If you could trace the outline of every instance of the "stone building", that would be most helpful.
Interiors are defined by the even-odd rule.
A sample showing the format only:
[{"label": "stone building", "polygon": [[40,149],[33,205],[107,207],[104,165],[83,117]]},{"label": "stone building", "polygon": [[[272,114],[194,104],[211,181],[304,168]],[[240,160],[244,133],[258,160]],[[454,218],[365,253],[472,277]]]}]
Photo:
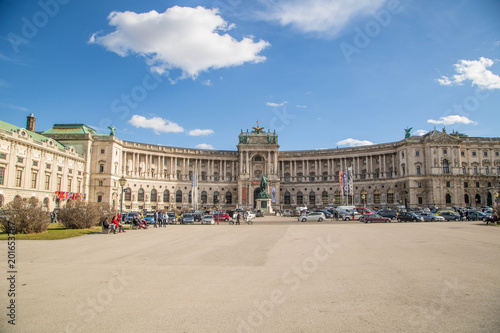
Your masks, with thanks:
[{"label": "stone building", "polygon": [[[239,132],[236,150],[232,151],[179,148],[125,141],[116,137],[112,128],[110,134],[98,134],[92,129],[82,124],[57,124],[41,134],[10,126],[8,135],[3,128],[0,144],[4,152],[0,159],[0,189],[4,202],[9,201],[16,195],[48,198],[50,209],[57,205],[56,189],[84,193],[90,202],[107,202],[119,208],[121,189],[119,179],[123,176],[126,180],[123,199],[123,210],[211,208],[253,208],[260,189],[260,180],[263,173],[267,176],[273,208],[284,209],[301,206],[314,207],[328,207],[349,203],[374,207],[392,207],[401,205],[409,207],[450,206],[491,206],[500,188],[500,138],[467,137],[460,134],[434,130],[423,136],[409,136],[402,141],[359,147],[298,151],[279,151],[278,135],[261,127]],[[26,164],[36,160],[37,151],[46,151],[45,156],[58,154],[63,171],[55,171],[58,180],[45,191],[37,185],[37,191],[32,191],[26,176],[19,187],[14,186],[16,170],[22,166],[16,160],[18,147],[25,145]],[[339,171],[352,167],[353,179],[353,193],[342,197],[339,185]],[[193,178],[197,178],[197,196],[192,193]],[[22,163],[24,172],[39,170]],[[16,131],[24,131],[28,136],[23,140]],[[15,136],[17,140],[14,146],[7,147]],[[48,139],[58,148],[50,148]],[[40,157],[40,163],[50,164]]]}]

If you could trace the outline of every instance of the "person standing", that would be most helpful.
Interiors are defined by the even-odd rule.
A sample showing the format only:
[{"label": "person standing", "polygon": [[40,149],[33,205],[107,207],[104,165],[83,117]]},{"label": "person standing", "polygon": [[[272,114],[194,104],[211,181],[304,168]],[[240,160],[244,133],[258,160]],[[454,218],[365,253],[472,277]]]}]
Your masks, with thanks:
[{"label": "person standing", "polygon": [[163,215],[162,211],[158,211],[157,215],[158,221],[159,228],[160,227],[162,227],[163,221]]},{"label": "person standing", "polygon": [[238,213],[237,215],[236,224],[239,225],[240,225],[240,214]]}]

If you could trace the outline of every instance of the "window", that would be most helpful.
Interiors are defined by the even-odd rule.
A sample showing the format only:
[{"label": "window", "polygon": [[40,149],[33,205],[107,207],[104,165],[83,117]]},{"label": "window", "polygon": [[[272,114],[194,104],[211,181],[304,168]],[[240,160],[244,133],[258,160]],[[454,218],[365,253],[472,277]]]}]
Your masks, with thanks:
[{"label": "window", "polygon": [[78,175],[81,176],[82,172],[80,171],[78,171]]},{"label": "window", "polygon": [[479,188],[480,187],[480,183],[478,182],[476,182],[476,188]]},{"label": "window", "polygon": [[232,177],[233,176],[229,173],[227,173],[226,176],[226,181],[230,182]]},{"label": "window", "polygon": [[261,156],[260,155],[256,155],[258,156],[255,156],[253,160],[256,161],[262,161],[263,160]]},{"label": "window", "polygon": [[144,190],[141,188],[139,188],[137,198],[138,201],[144,201]]},{"label": "window", "polygon": [[312,190],[309,195],[309,203],[310,205],[314,205],[315,203],[315,194]]},{"label": "window", "polygon": [[444,159],[443,162],[443,172],[444,174],[448,174],[450,173],[449,164],[448,160],[446,159]]},{"label": "window", "polygon": [[443,149],[443,154],[446,155],[447,153],[447,149]]},{"label": "window", "polygon": [[202,181],[206,181],[207,179],[206,172],[202,172],[201,175],[201,177]]},{"label": "window", "polygon": [[182,203],[182,191],[180,190],[179,189],[176,193],[176,203]]},{"label": "window", "polygon": [[393,190],[389,190],[387,193],[387,203],[390,204],[394,204],[394,192]]},{"label": "window", "polygon": [[218,181],[219,179],[219,174],[218,173],[214,173],[214,177],[213,175],[214,179],[214,181]]},{"label": "window", "polygon": [[487,157],[488,156],[488,152],[486,151],[483,152],[484,157]]},{"label": "window", "polygon": [[45,185],[44,189],[47,190],[51,189],[50,188],[50,178],[51,178],[50,174],[46,174],[45,177]]},{"label": "window", "polygon": [[101,154],[104,154],[105,153],[105,149],[101,149]]},{"label": "window", "polygon": [[461,151],[461,156],[465,156],[465,152],[463,151]]},{"label": "window", "polygon": [[291,202],[291,197],[289,192],[287,191],[286,190],[284,197],[284,203],[285,205],[289,205]]},{"label": "window", "polygon": [[327,205],[328,203],[328,193],[325,191],[323,191],[322,194],[322,203],[323,205]]},{"label": "window", "polygon": [[485,166],[485,174],[488,175],[489,173],[489,166]]},{"label": "window", "polygon": [[68,169],[68,173],[71,174],[72,174],[72,169]]},{"label": "window", "polygon": [[298,182],[302,182],[302,173],[298,173],[300,174],[297,174],[297,180]]},{"label": "window", "polygon": [[67,190],[68,192],[72,192],[72,178],[68,177],[68,190]]},{"label": "window", "polygon": [[5,171],[5,167],[0,167],[0,185],[4,185]]},{"label": "window", "polygon": [[462,173],[465,174],[466,174],[466,168],[464,165],[462,168]]},{"label": "window", "polygon": [[201,200],[202,204],[206,204],[207,202],[207,193],[206,191],[202,191],[201,196]]},{"label": "window", "polygon": [[32,160],[33,166],[37,166],[36,167],[39,165],[39,162],[34,160],[33,162]]},{"label": "window", "polygon": [[48,164],[46,164],[46,169],[50,169],[51,168],[51,164],[46,163]]},{"label": "window", "polygon": [[290,175],[291,174],[287,173],[285,175],[285,182],[290,182]]},{"label": "window", "polygon": [[297,194],[297,205],[302,205],[303,203],[303,196],[302,192],[299,191]]},{"label": "window", "polygon": [[81,191],[81,179],[78,179],[77,182],[77,192],[80,193]]},{"label": "window", "polygon": [[6,154],[0,153],[0,159],[6,159]]},{"label": "window", "polygon": [[157,193],[156,189],[152,189],[151,192],[150,197],[151,197],[150,201],[152,202],[156,202],[157,200]]},{"label": "window", "polygon": [[474,175],[477,175],[478,173],[478,168],[479,167],[475,166],[474,165],[473,170]]},{"label": "window", "polygon": [[464,202],[465,204],[469,204],[470,203],[470,199],[468,194],[464,194]]},{"label": "window", "polygon": [[415,155],[418,156],[419,156],[419,151],[417,151],[419,150],[415,151]]},{"label": "window", "polygon": [[323,181],[328,181],[328,175],[325,171],[323,174]]},{"label": "window", "polygon": [[468,182],[464,182],[464,188],[468,188]]},{"label": "window", "polygon": [[124,201],[131,201],[131,189],[129,188],[125,188],[124,191]]},{"label": "window", "polygon": [[500,156],[500,152],[496,151],[498,152],[495,152],[495,156],[497,157]]},{"label": "window", "polygon": [[31,188],[36,188],[37,186],[37,173],[36,171],[32,171],[32,177]]},{"label": "window", "polygon": [[472,156],[476,156],[477,154],[474,150],[472,153]]},{"label": "window", "polygon": [[163,195],[163,202],[169,202],[170,200],[170,194],[168,190],[164,190]]},{"label": "window", "polygon": [[188,196],[188,203],[192,203],[192,191],[189,191]]},{"label": "window", "polygon": [[446,187],[451,187],[451,184],[448,180],[446,183]]},{"label": "window", "polygon": [[215,204],[219,203],[220,195],[219,197],[219,192],[217,191],[216,190],[213,194],[213,203]]},{"label": "window", "polygon": [[374,193],[374,204],[380,204],[381,200],[380,190],[379,192],[379,190],[375,190]]},{"label": "window", "polygon": [[451,194],[447,193],[449,194],[446,194],[445,198],[446,204],[451,204],[452,202]]},{"label": "window", "polygon": [[310,175],[310,180],[311,182],[315,181],[315,175],[316,174],[312,173]]},{"label": "window", "polygon": [[104,164],[100,164],[99,167],[99,171],[100,173],[104,172]]},{"label": "window", "polygon": [[423,198],[422,197],[418,197],[418,204],[421,205],[423,204]]},{"label": "window", "polygon": [[62,189],[62,177],[60,176],[58,176],[57,179],[56,189],[59,191],[63,190]]},{"label": "window", "polygon": [[232,193],[228,191],[226,194],[225,198],[226,202],[226,204],[232,204]]},{"label": "window", "polygon": [[417,182],[417,187],[420,188],[421,188],[421,182]]},{"label": "window", "polygon": [[19,163],[23,163],[24,162],[24,158],[20,157],[17,157],[17,162]]},{"label": "window", "polygon": [[102,195],[98,195],[97,198],[97,202],[102,202]]},{"label": "window", "polygon": [[492,183],[490,182],[488,182],[487,185],[487,187],[492,187]]},{"label": "window", "polygon": [[497,167],[497,175],[500,175],[500,167]]},{"label": "window", "polygon": [[58,172],[62,172],[62,167],[60,166],[58,166]]},{"label": "window", "polygon": [[334,194],[335,205],[340,205],[342,202],[342,197],[341,199],[340,191],[337,190]]},{"label": "window", "polygon": [[22,181],[22,176],[23,170],[21,169],[17,169],[16,172],[16,185],[17,187],[21,187]]},{"label": "window", "polygon": [[417,175],[421,175],[421,166],[416,166],[416,169]]},{"label": "window", "polygon": [[103,186],[103,180],[98,180],[98,186]]}]

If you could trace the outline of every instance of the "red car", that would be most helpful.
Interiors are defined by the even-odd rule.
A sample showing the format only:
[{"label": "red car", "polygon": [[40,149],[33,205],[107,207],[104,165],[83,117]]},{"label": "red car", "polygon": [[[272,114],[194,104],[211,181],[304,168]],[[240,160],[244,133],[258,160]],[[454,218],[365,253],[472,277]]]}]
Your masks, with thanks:
[{"label": "red car", "polygon": [[359,221],[361,222],[368,223],[377,222],[381,222],[390,223],[391,221],[391,219],[389,218],[383,217],[377,214],[365,214],[361,216],[360,215]]},{"label": "red car", "polygon": [[214,219],[214,221],[218,222],[219,221],[224,221],[226,222],[230,220],[230,218],[228,214],[226,213],[222,213],[224,214],[215,214],[213,215]]}]

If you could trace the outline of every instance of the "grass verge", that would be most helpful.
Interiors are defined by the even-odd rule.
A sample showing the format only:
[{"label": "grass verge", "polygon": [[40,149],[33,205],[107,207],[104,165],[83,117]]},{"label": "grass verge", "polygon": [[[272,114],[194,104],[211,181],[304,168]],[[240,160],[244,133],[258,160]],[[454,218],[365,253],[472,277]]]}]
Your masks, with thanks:
[{"label": "grass verge", "polygon": [[[101,233],[101,227],[99,226],[88,229],[66,229],[62,224],[58,223],[50,223],[47,232],[43,233],[29,234],[16,234],[15,236],[16,240],[53,240],[62,239],[80,236],[88,234],[97,233]],[[7,240],[8,236],[6,233],[0,233],[0,240]]]}]

